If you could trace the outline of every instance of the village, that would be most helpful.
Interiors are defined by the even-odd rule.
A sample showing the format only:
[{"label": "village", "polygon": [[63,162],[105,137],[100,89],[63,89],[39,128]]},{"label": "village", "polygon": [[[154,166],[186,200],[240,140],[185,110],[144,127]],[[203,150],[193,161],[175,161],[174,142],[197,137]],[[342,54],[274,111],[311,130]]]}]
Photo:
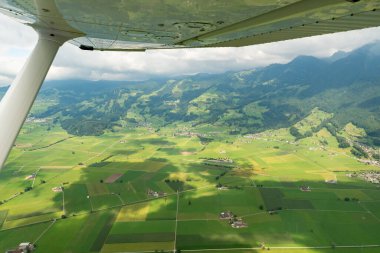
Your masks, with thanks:
[{"label": "village", "polygon": [[380,171],[374,171],[370,170],[372,171],[363,171],[350,173],[346,174],[347,177],[354,178],[359,178],[368,182],[375,184],[380,184]]},{"label": "village", "polygon": [[173,136],[191,137],[207,137],[207,135],[202,133],[193,132],[189,131],[184,131],[180,132],[177,132],[173,133]]},{"label": "village", "polygon": [[380,162],[379,160],[365,159],[359,159],[357,160],[368,165],[372,165],[380,167]]}]

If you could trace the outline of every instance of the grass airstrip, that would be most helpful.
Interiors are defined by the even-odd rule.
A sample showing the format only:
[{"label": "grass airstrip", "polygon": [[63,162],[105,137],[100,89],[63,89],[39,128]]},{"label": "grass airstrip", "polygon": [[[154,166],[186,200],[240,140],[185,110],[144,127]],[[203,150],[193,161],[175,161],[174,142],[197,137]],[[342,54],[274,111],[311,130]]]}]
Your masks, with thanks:
[{"label": "grass airstrip", "polygon": [[[96,137],[81,137],[71,136],[57,126],[48,131],[45,124],[27,123],[21,133],[4,169],[0,173],[0,252],[15,248],[22,242],[31,242],[37,245],[36,252],[171,252],[175,249],[182,252],[261,252],[264,248],[273,252],[380,252],[380,238],[378,233],[380,225],[380,189],[377,185],[346,176],[346,171],[375,170],[379,168],[359,162],[350,155],[349,149],[340,149],[335,139],[324,129],[312,136],[296,142],[286,129],[265,132],[258,138],[246,138],[242,136],[228,136],[224,131],[211,126],[190,131],[206,134],[212,141],[191,134],[183,135],[174,134],[185,126],[168,127],[155,132],[146,127],[128,128]],[[233,228],[228,221],[219,219],[219,214],[224,211],[230,211],[245,222],[247,227]],[[322,146],[320,139],[327,140],[328,145]],[[301,191],[300,186],[309,187],[308,191]]]}]

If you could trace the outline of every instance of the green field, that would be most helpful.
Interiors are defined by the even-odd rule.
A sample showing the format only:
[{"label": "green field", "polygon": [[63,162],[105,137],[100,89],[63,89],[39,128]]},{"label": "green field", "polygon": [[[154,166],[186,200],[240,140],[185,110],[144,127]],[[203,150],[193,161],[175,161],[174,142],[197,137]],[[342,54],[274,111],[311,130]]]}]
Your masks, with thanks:
[{"label": "green field", "polygon": [[[324,129],[296,142],[287,129],[267,131],[256,138],[227,135],[228,129],[220,129],[219,133],[215,133],[215,127],[202,125],[193,130],[213,137],[211,142],[205,142],[196,136],[176,136],[172,133],[180,126],[171,126],[155,131],[145,127],[132,127],[95,137],[85,137],[71,136],[57,126],[47,130],[46,124],[26,123],[0,177],[0,252],[16,247],[20,242],[29,241],[37,245],[36,252],[171,252],[175,249],[184,252],[209,252],[205,249],[213,249],[217,252],[262,252],[262,245],[274,252],[298,252],[302,253],[327,252],[380,252],[380,238],[377,233],[380,225],[380,189],[378,185],[345,176],[346,171],[379,170],[377,167],[360,162],[350,154],[350,150],[338,148],[336,140]],[[249,226],[242,228],[232,228],[228,221],[219,219],[219,213],[229,210]],[[114,182],[107,182],[114,174],[121,174]],[[312,191],[300,191],[299,186],[309,186]],[[52,191],[53,187],[63,187],[63,192]],[[321,146],[321,139],[328,140],[328,145]],[[335,184],[328,183],[324,180],[337,180]],[[303,123],[301,130],[308,131]],[[34,174],[34,178],[26,179]]]}]

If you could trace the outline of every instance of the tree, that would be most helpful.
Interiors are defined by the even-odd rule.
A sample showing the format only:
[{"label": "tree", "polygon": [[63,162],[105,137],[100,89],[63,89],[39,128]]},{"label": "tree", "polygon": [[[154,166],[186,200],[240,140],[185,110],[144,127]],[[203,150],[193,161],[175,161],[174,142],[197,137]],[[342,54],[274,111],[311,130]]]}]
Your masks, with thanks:
[{"label": "tree", "polygon": [[291,135],[295,137],[296,139],[300,139],[304,137],[303,136],[296,127],[292,126],[293,127],[290,127],[289,131]]},{"label": "tree", "polygon": [[350,147],[350,145],[348,141],[347,142],[346,138],[340,136],[336,136],[336,138],[339,144],[338,147],[341,148],[346,148]]},{"label": "tree", "polygon": [[28,188],[27,186],[24,190],[24,192],[27,192],[33,189],[30,185]]},{"label": "tree", "polygon": [[311,131],[309,131],[305,132],[306,133],[302,136],[305,138],[306,137],[311,137],[313,135]]},{"label": "tree", "polygon": [[359,158],[363,157],[368,158],[368,155],[359,145],[355,144],[351,150],[351,153],[355,156]]}]

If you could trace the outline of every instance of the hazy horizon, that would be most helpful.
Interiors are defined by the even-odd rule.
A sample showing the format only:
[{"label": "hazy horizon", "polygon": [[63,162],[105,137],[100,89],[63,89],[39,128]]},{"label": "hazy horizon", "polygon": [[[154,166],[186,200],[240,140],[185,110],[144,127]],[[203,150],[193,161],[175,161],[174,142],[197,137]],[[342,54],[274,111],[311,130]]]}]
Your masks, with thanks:
[{"label": "hazy horizon", "polygon": [[[89,80],[146,80],[154,78],[163,78],[202,73],[218,73],[262,67],[275,63],[286,63],[298,56],[305,55],[320,57],[328,57],[338,51],[351,51],[363,45],[378,40],[380,33],[380,27],[366,29],[305,38],[237,48],[218,48],[154,50],[145,52],[117,52],[83,51],[68,43],[62,46],[57,55],[52,67],[47,76],[47,80],[64,80],[68,79]],[[0,63],[2,67],[0,71],[0,87],[11,83],[31,52],[37,40],[37,35],[31,28],[0,14],[0,26],[2,30],[8,32],[0,34]]]}]

